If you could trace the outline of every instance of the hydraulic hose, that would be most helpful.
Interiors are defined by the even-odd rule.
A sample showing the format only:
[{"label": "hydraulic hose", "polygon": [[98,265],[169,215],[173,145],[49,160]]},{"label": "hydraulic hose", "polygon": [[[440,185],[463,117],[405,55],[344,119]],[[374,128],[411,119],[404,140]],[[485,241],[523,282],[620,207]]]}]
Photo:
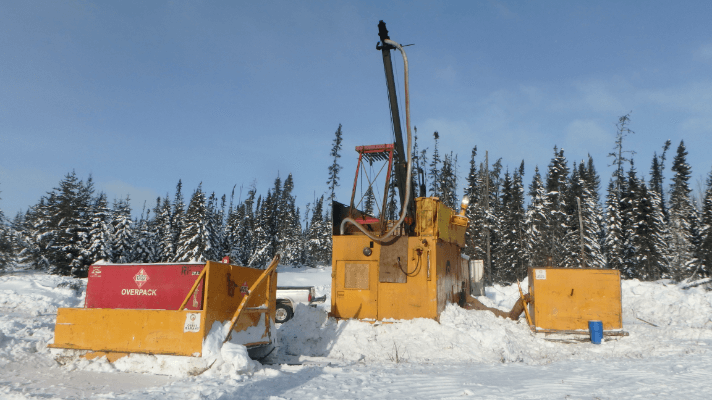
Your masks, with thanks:
[{"label": "hydraulic hose", "polygon": [[346,223],[350,223],[355,226],[368,237],[373,240],[380,243],[390,237],[403,222],[406,216],[411,193],[411,173],[412,169],[411,148],[412,148],[411,137],[409,101],[408,65],[406,54],[401,45],[389,39],[385,39],[383,44],[388,44],[398,49],[402,55],[404,64],[404,80],[406,125],[407,137],[407,160],[406,192],[401,215],[396,224],[383,236],[377,237],[368,232],[362,225],[353,219],[348,217],[343,220],[340,226],[340,233],[344,236]]}]

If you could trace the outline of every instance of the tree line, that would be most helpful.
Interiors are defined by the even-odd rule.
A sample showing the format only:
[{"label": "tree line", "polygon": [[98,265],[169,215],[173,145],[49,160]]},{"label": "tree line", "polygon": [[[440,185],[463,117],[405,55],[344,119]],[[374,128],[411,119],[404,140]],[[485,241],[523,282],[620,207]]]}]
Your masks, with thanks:
[{"label": "tree line", "polygon": [[324,212],[324,195],[317,199],[310,212],[308,204],[304,230],[300,220],[300,211],[292,194],[293,178],[291,174],[282,182],[278,176],[265,196],[258,195],[254,185],[249,189],[245,200],[234,204],[234,188],[229,201],[225,195],[219,198],[213,193],[207,196],[200,185],[194,190],[186,206],[182,192],[182,184],[179,179],[172,201],[168,196],[157,198],[154,209],[144,209],[140,218],[132,219],[129,198],[114,200],[110,207],[104,193],[95,193],[91,176],[84,182],[72,171],[61,180],[58,187],[50,191],[24,213],[18,213],[12,221],[3,224],[0,233],[0,268],[17,265],[63,275],[86,276],[89,266],[100,260],[116,263],[145,263],[219,260],[228,255],[234,263],[261,268],[278,252],[282,252],[282,264],[321,266],[330,262],[330,213]]},{"label": "tree line", "polygon": [[[463,252],[471,258],[484,260],[489,281],[505,283],[524,278],[530,266],[609,268],[621,270],[623,277],[650,280],[665,278],[679,280],[709,277],[712,267],[712,172],[701,205],[691,197],[691,170],[686,161],[687,151],[681,140],[670,168],[674,175],[668,189],[664,184],[665,161],[672,142],[663,143],[661,155],[653,154],[648,180],[639,176],[632,157],[634,152],[624,149],[624,139],[632,133],[629,114],[618,118],[615,147],[609,155],[615,168],[601,200],[601,182],[592,157],[569,164],[562,149],[554,147],[552,159],[543,175],[536,166],[531,183],[524,188],[525,161],[511,171],[502,165],[502,159],[478,161],[478,147],[472,148],[463,193],[458,190],[458,154],[439,154],[439,132],[433,133],[433,148],[420,149],[416,128],[413,149],[413,186],[431,196],[438,197],[448,206],[458,211],[462,194],[470,200],[465,213],[470,220]],[[331,207],[339,182],[342,128],[339,124],[329,155],[334,159],[328,171],[325,194],[306,206],[303,221],[292,193],[294,184],[291,173],[283,182],[278,176],[266,195],[258,195],[254,184],[248,191],[245,199],[234,202],[234,188],[230,197],[204,193],[200,184],[193,192],[186,207],[179,180],[174,197],[159,197],[153,209],[144,209],[140,218],[132,219],[129,198],[114,201],[110,208],[105,193],[95,193],[91,176],[85,182],[70,172],[35,205],[8,222],[0,211],[0,268],[19,264],[60,274],[83,276],[91,264],[101,259],[111,262],[164,262],[218,260],[228,254],[236,264],[262,267],[279,251],[284,265],[329,265],[331,260]],[[389,219],[396,220],[399,213],[395,185],[391,185],[385,210]],[[363,212],[372,213],[375,196],[367,193]]]}]

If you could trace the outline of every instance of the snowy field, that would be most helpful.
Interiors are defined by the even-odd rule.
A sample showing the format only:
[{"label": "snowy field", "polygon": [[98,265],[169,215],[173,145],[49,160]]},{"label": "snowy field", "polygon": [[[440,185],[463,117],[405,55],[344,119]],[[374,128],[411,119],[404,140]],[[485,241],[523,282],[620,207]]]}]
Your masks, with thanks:
[{"label": "snowy field", "polygon": [[[631,334],[617,340],[604,340],[603,344],[550,342],[532,334],[522,320],[516,322],[499,318],[486,311],[466,311],[455,306],[447,307],[439,323],[426,319],[384,324],[372,324],[355,321],[336,322],[326,317],[330,300],[331,268],[295,269],[279,267],[279,285],[316,285],[318,295],[328,295],[324,308],[297,307],[294,319],[278,327],[279,347],[263,365],[246,357],[242,346],[212,350],[218,362],[200,375],[191,375],[191,358],[138,355],[125,358],[111,364],[103,360],[66,358],[57,363],[57,351],[45,347],[52,342],[57,307],[82,306],[85,281],[25,271],[8,272],[0,277],[0,399],[57,398],[167,399],[172,398],[207,399],[327,399],[406,398],[565,399],[672,398],[709,399],[712,392],[712,292],[699,288],[684,289],[668,282],[623,281],[624,330]],[[487,288],[486,304],[509,310],[518,297],[516,286]]]}]

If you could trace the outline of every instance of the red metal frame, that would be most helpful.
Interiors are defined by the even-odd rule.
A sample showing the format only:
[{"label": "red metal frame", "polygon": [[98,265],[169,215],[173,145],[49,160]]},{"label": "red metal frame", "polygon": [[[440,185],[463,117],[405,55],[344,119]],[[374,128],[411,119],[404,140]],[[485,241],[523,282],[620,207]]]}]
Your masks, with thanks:
[{"label": "red metal frame", "polygon": [[[383,160],[388,159],[388,167],[384,191],[384,195],[380,219],[363,217],[357,221],[366,224],[374,223],[380,221],[382,227],[385,227],[386,221],[386,208],[388,192],[388,188],[390,183],[394,150],[394,144],[382,144],[376,145],[357,146],[355,149],[359,154],[350,204],[350,215],[355,206],[354,203],[362,160],[365,154],[370,155],[370,154],[387,153],[389,154],[378,157],[373,157],[377,160]],[[368,186],[371,186],[370,181]]]}]

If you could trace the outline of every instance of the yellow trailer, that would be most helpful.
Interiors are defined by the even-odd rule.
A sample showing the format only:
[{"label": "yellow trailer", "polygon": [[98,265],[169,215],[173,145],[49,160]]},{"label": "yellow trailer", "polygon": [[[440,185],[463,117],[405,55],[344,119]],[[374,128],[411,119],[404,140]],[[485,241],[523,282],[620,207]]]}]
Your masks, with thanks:
[{"label": "yellow trailer", "polygon": [[[215,323],[224,324],[230,323],[230,328],[224,329],[224,342],[234,336],[233,342],[245,345],[253,357],[265,356],[271,350],[275,336],[274,319],[276,304],[277,265],[279,260],[277,255],[266,270],[262,270],[209,261],[199,271],[192,286],[183,287],[182,303],[174,309],[116,308],[58,308],[54,341],[49,347],[65,349],[88,350],[87,359],[106,355],[110,361],[131,353],[161,354],[200,357],[203,352],[203,341]],[[121,279],[111,279],[106,290],[125,296],[160,296],[166,287],[146,288],[146,282],[157,281],[159,272],[146,272],[152,265],[159,271],[176,265],[136,264],[118,267],[127,270],[133,277],[137,288],[131,289],[122,288]],[[91,276],[107,278],[108,267],[104,265],[91,266],[87,293],[92,282]],[[121,300],[108,299],[103,304],[113,301],[117,303]]]}]

